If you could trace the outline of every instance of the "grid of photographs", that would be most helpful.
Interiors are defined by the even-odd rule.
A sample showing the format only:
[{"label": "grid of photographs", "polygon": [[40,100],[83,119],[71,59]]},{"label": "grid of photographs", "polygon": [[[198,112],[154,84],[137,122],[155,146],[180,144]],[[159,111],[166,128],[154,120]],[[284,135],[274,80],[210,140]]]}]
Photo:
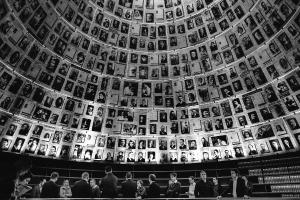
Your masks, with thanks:
[{"label": "grid of photographs", "polygon": [[299,67],[300,59],[300,13],[298,1],[279,1],[259,0],[243,1],[233,0],[161,1],[145,0],[129,1],[104,0],[77,1],[53,0],[47,2],[40,0],[28,1],[0,0],[0,133],[1,151],[84,161],[104,161],[126,163],[181,163],[236,159],[299,150],[300,142],[300,71]]}]

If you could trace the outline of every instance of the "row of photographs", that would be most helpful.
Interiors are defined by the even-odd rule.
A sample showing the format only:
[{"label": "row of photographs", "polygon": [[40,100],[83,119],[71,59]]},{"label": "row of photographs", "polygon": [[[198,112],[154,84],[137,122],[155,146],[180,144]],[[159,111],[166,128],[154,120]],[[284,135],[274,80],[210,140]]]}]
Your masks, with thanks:
[{"label": "row of photographs", "polygon": [[[134,62],[140,61],[141,64],[149,64],[149,60],[162,64],[167,64],[170,58],[171,65],[175,65],[179,64],[179,57],[191,60],[199,64],[192,63],[192,66],[183,66],[186,70],[180,70],[180,66],[176,66],[172,69],[168,70],[168,66],[161,67],[161,77],[177,76],[181,76],[180,71],[186,71],[186,73],[201,73],[209,71],[220,68],[213,65],[219,66],[223,63],[229,64],[235,60],[232,51],[228,50],[221,52],[215,51],[228,46],[223,40],[220,41],[212,41],[209,47],[205,45],[195,49],[191,49],[189,54],[184,54],[180,56],[175,54],[161,56],[154,58],[147,55],[130,54],[122,52],[119,52],[112,48],[109,48],[109,52],[101,50],[101,55],[102,61],[109,61],[109,63],[100,62],[96,63],[96,58],[85,55],[82,51],[88,50],[90,45],[90,50],[94,52],[93,55],[99,55],[99,49],[104,49],[97,45],[93,45],[87,42],[88,46],[80,51],[80,53],[74,51],[75,48],[67,48],[73,51],[70,55],[72,54],[75,62],[77,64],[85,64],[87,69],[94,69],[98,68],[98,72],[117,76],[124,75],[126,70],[127,77],[135,77],[141,79],[148,79],[150,76],[150,71],[148,66],[143,66],[137,69],[138,65],[127,69],[125,65],[128,57]],[[30,39],[20,34],[18,30],[23,28],[17,25],[13,26],[7,26],[11,21],[11,17],[8,17],[2,25],[3,29],[3,34],[8,35],[8,38],[14,43],[20,43],[16,46],[21,50],[14,53],[10,58],[11,64],[15,66],[21,64],[20,69],[26,72],[36,57],[30,56],[26,63],[19,63],[22,57],[20,51],[23,51],[27,49],[30,43]],[[268,52],[262,53],[269,57],[281,53],[281,48],[286,51],[292,48],[291,39],[295,39],[299,34],[297,25],[291,24],[288,28],[289,32],[279,36],[277,41],[270,43],[269,48],[266,48]],[[38,54],[43,52],[41,46],[36,43],[31,49],[31,54]],[[252,47],[257,47],[248,35],[246,50]],[[159,69],[152,69],[151,74],[151,78],[159,78]],[[240,46],[235,48],[239,55],[235,57],[242,58],[245,54]],[[230,39],[235,43],[240,43],[234,33]],[[5,58],[9,52],[9,47],[3,51],[1,56]],[[58,54],[53,43],[54,46],[48,47]],[[42,58],[47,60],[49,56],[44,53]],[[300,15],[295,19],[295,23],[299,21]],[[63,33],[62,37],[67,42],[70,38],[64,38]],[[67,35],[71,36],[72,32],[69,30]],[[115,64],[116,61],[118,61],[123,64]],[[54,59],[53,65],[58,64]],[[201,62],[198,62],[199,58],[201,58]],[[228,41],[226,37],[224,41]],[[63,45],[65,50],[66,45]],[[52,67],[55,71],[55,66]],[[274,30],[272,34],[270,37],[274,34]],[[78,59],[81,61],[78,63]],[[137,71],[139,72],[137,77]]]},{"label": "row of photographs", "polygon": [[[288,47],[287,52],[283,49],[277,48],[280,53],[272,56],[266,56],[269,54],[254,54],[246,60],[240,62],[237,67],[233,66],[228,69],[219,70],[217,75],[213,74],[201,75],[180,80],[166,81],[153,81],[149,82],[131,81],[124,79],[98,76],[87,71],[82,70],[73,65],[68,64],[55,57],[48,54],[43,63],[40,59],[45,51],[35,51],[39,47],[33,46],[30,50],[17,69],[17,71],[36,82],[47,87],[64,93],[79,99],[83,99],[100,103],[124,106],[128,106],[128,100],[122,101],[121,96],[134,97],[141,93],[139,107],[145,107],[154,105],[157,107],[174,107],[178,105],[193,105],[198,103],[214,101],[223,98],[233,97],[238,94],[248,92],[264,85],[288,72],[299,63],[299,49]],[[13,51],[15,46],[12,46],[8,39],[3,37],[0,47],[1,57],[4,61],[12,67],[15,66],[10,62],[19,51]],[[11,81],[11,76],[6,73],[1,75],[4,80],[2,84],[4,89]],[[297,88],[299,84],[295,78],[286,80],[293,91]],[[132,98],[132,107],[137,107],[136,98]],[[110,85],[110,94],[105,92]],[[265,63],[265,67],[261,67],[261,62]],[[273,40],[270,44],[272,44],[278,47]],[[290,59],[289,55],[293,55],[294,59]],[[108,102],[110,95],[112,102]],[[282,55],[285,51],[287,57]],[[287,35],[284,31],[281,35]],[[170,97],[172,94],[175,98]],[[38,58],[40,52],[40,57]]]},{"label": "row of photographs", "polygon": [[[289,99],[285,101],[288,102],[290,102],[292,106],[290,106],[294,108],[287,108],[290,110],[297,109],[297,103],[294,102],[296,101],[292,99],[294,98],[287,98]],[[4,87],[6,87],[7,80],[9,80],[10,81],[6,73],[4,76],[3,74],[4,82]],[[7,101],[5,101],[3,102],[4,108],[10,105],[11,101],[9,101],[7,99],[9,98],[5,98]],[[293,87],[290,85],[291,88],[298,88],[297,87],[298,80],[297,82],[294,77],[292,81],[289,82],[295,83]],[[88,128],[90,125],[90,120],[86,119],[81,122],[84,124],[88,124]],[[108,120],[107,121],[107,127],[109,128],[113,126],[110,119]],[[67,120],[62,120],[60,121],[65,121],[68,122],[64,124],[68,124],[69,120],[67,119],[69,118],[68,115],[64,115],[67,116],[62,118]],[[58,116],[57,115],[53,115],[55,116],[53,121],[55,121],[52,123],[56,123],[58,118]],[[45,120],[45,117],[36,117],[34,118]],[[42,111],[44,112],[38,111],[42,109],[38,109],[37,113],[45,113],[44,111]],[[275,95],[271,95],[273,99],[276,99]],[[31,106],[29,106],[29,113],[33,111],[30,111],[30,108],[34,108]],[[41,97],[39,101],[43,101],[43,97]],[[246,124],[242,121],[246,121],[247,120],[239,120],[243,122],[242,124]],[[19,85],[20,81],[16,81],[15,84],[18,83]],[[87,127],[87,125],[82,125],[81,127]],[[269,88],[270,93],[273,93],[271,88],[270,90]],[[46,120],[48,118],[47,115],[43,115],[41,116],[46,116]],[[70,105],[75,104],[70,101],[72,103],[69,103]],[[194,115],[197,116],[197,110]],[[20,101],[21,103],[21,107],[22,105],[22,101]],[[294,104],[295,105],[296,103],[296,106],[293,107]],[[37,93],[41,92],[40,91],[36,92]],[[221,122],[219,121],[219,119],[217,123]],[[88,108],[91,109],[91,106]],[[211,130],[209,129],[208,129],[206,130]],[[37,99],[39,99],[38,97]],[[179,97],[178,99],[180,99]],[[125,106],[124,104],[123,106]],[[198,117],[194,117],[196,118]],[[55,119],[56,117],[56,121]],[[98,120],[96,121],[98,122]],[[135,121],[137,121],[136,119]],[[144,121],[143,119],[142,121]],[[100,123],[96,123],[98,124]],[[83,128],[85,129],[87,128]],[[288,87],[287,88],[288,90]],[[293,90],[295,89],[292,89]],[[30,97],[30,94],[29,95]],[[51,102],[51,99],[50,100]],[[72,112],[72,109],[71,110]],[[77,121],[78,123],[78,120]],[[78,127],[78,124],[77,125]]]},{"label": "row of photographs", "polygon": [[[1,126],[5,126],[8,121],[12,121],[14,124],[19,123],[21,126],[18,136],[9,136],[3,133],[5,128],[2,129],[1,146],[1,151],[10,151],[16,153],[25,153],[43,156],[53,157],[57,157],[65,159],[84,160],[100,160],[122,162],[156,162],[160,163],[171,162],[188,162],[214,160],[219,160],[259,156],[270,153],[278,153],[299,150],[300,138],[300,133],[287,132],[265,138],[254,137],[252,133],[252,129],[245,129],[239,132],[229,132],[221,134],[201,135],[190,137],[175,137],[171,138],[157,137],[128,137],[100,135],[92,135],[63,130],[56,130],[52,127],[40,125],[30,125],[35,127],[31,135],[22,136],[25,125],[31,122],[14,118],[16,119],[11,120],[6,116],[1,116]],[[272,122],[259,126],[258,130],[266,130],[273,125]],[[299,125],[299,114],[290,118],[286,120],[293,119]],[[11,130],[11,125],[7,124],[8,128],[7,132]]]},{"label": "row of photographs", "polygon": [[[120,17],[124,19],[143,23],[163,23],[172,20],[178,20],[183,18],[185,19],[209,10],[208,6],[216,8],[220,6],[223,12],[238,2],[238,0],[232,0],[228,1],[224,0],[220,1],[206,0],[197,0],[193,1],[189,0],[184,1],[180,0],[161,0],[157,1],[151,0],[140,0],[132,2],[132,0],[122,1],[116,1],[92,0],[95,6],[102,10],[107,12],[111,15],[112,14],[117,17]],[[85,15],[85,11],[94,10],[93,6],[89,5],[88,6],[86,2],[82,3],[81,4],[77,4],[79,13],[80,12],[88,18],[87,13]]]},{"label": "row of photographs", "polygon": [[[225,101],[218,105],[215,104],[210,107],[189,109],[176,110],[171,110],[167,112],[162,110],[147,112],[143,111],[111,108],[104,108],[100,106],[84,104],[81,102],[76,102],[71,99],[66,99],[65,110],[62,112],[56,108],[57,102],[55,102],[55,106],[50,109],[45,104],[49,104],[49,98],[54,96],[52,93],[47,94],[43,100],[39,102],[37,97],[42,90],[38,87],[32,99],[25,100],[18,95],[15,102],[11,108],[10,112],[40,121],[47,122],[52,125],[56,125],[75,129],[97,132],[113,132],[117,134],[140,135],[169,135],[181,133],[182,134],[194,134],[202,131],[207,132],[221,132],[225,130],[248,126],[258,124],[268,120],[272,120],[284,116],[288,113],[292,114],[300,108],[293,95],[281,96],[283,100],[284,104],[278,101],[278,97],[274,98],[274,94],[270,94],[267,98],[270,104],[268,106],[262,95],[260,99],[254,99],[261,93],[254,93],[253,96],[245,96],[241,99],[237,98],[233,99],[232,106],[229,101]],[[288,126],[293,130],[297,130],[299,126],[292,120],[287,120]],[[7,99],[16,95],[8,96],[4,94],[1,103],[1,108],[6,108]],[[187,115],[182,115],[186,112],[191,112],[191,116],[189,120]],[[61,97],[57,96],[58,103],[63,100]],[[280,131],[284,129],[278,127],[273,130]],[[268,89],[260,92],[264,93],[268,93],[270,86]],[[270,135],[267,131],[261,135]],[[177,111],[180,118],[177,120]],[[199,111],[201,111],[201,120],[199,120],[200,116]],[[28,133],[30,128],[27,125]],[[102,125],[105,120],[105,126]],[[297,95],[298,100],[299,102],[299,95]]]},{"label": "row of photographs", "polygon": [[[224,130],[229,129],[256,124],[264,121],[278,118],[294,112],[299,109],[300,98],[299,91],[300,72],[297,67],[289,74],[282,78],[278,79],[256,91],[239,96],[236,96],[209,104],[193,105],[189,106],[185,101],[183,96],[177,95],[178,101],[175,108],[174,103],[168,106],[166,111],[156,103],[153,107],[138,109],[123,103],[129,100],[124,98],[121,105],[123,107],[98,104],[98,102],[80,101],[71,97],[48,90],[40,86],[30,82],[17,74],[9,72],[4,65],[0,73],[0,85],[2,90],[0,100],[0,108],[10,112],[20,114],[26,117],[56,125],[77,129],[85,130],[89,130],[101,132],[103,127],[108,131],[126,134],[157,134],[166,135],[172,133],[190,134],[202,130],[207,132]],[[172,96],[155,96],[155,100],[160,97],[163,102],[163,99],[173,102],[174,100]],[[151,131],[146,133],[146,126]],[[108,99],[111,103],[114,99]],[[134,101],[130,100],[131,106]]]},{"label": "row of photographs", "polygon": [[[62,21],[60,17],[51,14],[51,20],[47,20],[47,18],[40,17],[41,22],[36,22],[40,27],[32,27],[34,16],[27,22],[25,20],[23,16],[19,16],[22,24],[24,24],[27,28],[41,43],[45,43],[46,47],[53,49],[54,52],[69,59],[73,59],[80,65],[82,65],[87,57],[95,56],[101,53],[103,40],[110,42],[112,46],[119,46],[124,50],[119,52],[118,61],[120,63],[125,64],[127,59],[127,49],[136,49],[141,46],[140,51],[147,51],[148,48],[152,53],[157,50],[177,49],[181,48],[180,43],[186,41],[194,41],[192,45],[200,42],[200,38],[207,38],[207,33],[206,29],[199,29],[201,33],[199,38],[197,31],[187,31],[190,32],[194,32],[188,37],[177,37],[175,36],[166,40],[154,41],[146,39],[150,36],[145,35],[145,39],[138,41],[138,37],[128,37],[128,34],[133,35],[137,35],[127,30],[134,30],[131,28],[127,27],[123,33],[117,34],[113,31],[98,29],[87,30],[86,33],[79,31],[78,27],[75,27],[67,23]],[[236,58],[248,54],[247,50],[256,43],[259,45],[266,41],[266,38],[270,38],[275,32],[280,30],[283,26],[294,13],[291,9],[289,16],[284,20],[274,11],[277,20],[275,24],[276,26],[264,23],[266,20],[260,20],[260,22],[256,22],[251,14],[246,18],[247,22],[240,23],[231,34],[222,35],[219,39],[221,41],[216,41],[210,42],[213,44],[217,42],[223,42],[222,46],[229,46],[229,42],[234,43],[238,42],[238,37],[242,37],[240,43],[247,43],[247,45],[239,46],[235,49]],[[101,43],[94,41],[99,36],[103,37]],[[246,32],[254,32],[250,36],[244,37]],[[232,52],[230,57],[227,56],[225,60],[229,60],[234,56]],[[149,61],[141,58],[140,60],[142,64]],[[295,32],[295,27],[291,25],[290,31]],[[196,60],[197,56],[192,56],[191,61]],[[41,15],[39,10],[36,10],[37,15]],[[262,25],[261,29],[253,30]],[[172,59],[171,62],[177,62],[176,59]],[[90,54],[84,53],[89,49]],[[234,31],[238,31],[238,35],[234,34]],[[51,10],[50,8],[46,8],[43,10]],[[137,60],[137,58],[133,57],[133,61]],[[102,57],[106,57],[104,53]],[[216,44],[212,47],[215,48]]]},{"label": "row of photographs", "polygon": [[[138,135],[141,138],[162,138],[164,146],[158,148],[161,150],[177,150],[177,142],[172,142],[173,140],[177,140],[178,138],[195,137],[201,136],[201,144],[196,143],[193,145],[186,146],[186,148],[178,148],[182,150],[187,149],[192,150],[196,150],[197,148],[219,146],[226,146],[230,144],[239,144],[241,137],[243,142],[253,140],[258,140],[273,137],[286,136],[289,132],[293,134],[299,132],[299,115],[294,116],[288,116],[283,119],[281,118],[257,125],[237,128],[230,130],[211,133],[207,133],[203,131],[199,131],[197,134],[184,136],[180,135],[165,136],[157,135],[148,136]],[[100,133],[89,131],[72,130],[53,126],[42,123],[37,123],[33,121],[29,121],[24,118],[17,119],[13,118],[7,122],[5,127],[1,129],[1,135],[8,137],[28,137],[28,136],[37,138],[47,142],[51,141],[56,144],[72,143],[73,142],[80,143],[89,146],[95,146],[95,142]],[[136,149],[136,148],[141,149],[142,146],[134,139],[130,136],[125,135],[121,136],[119,134],[120,139],[117,147],[123,148]],[[152,148],[156,148],[157,144],[147,145]],[[101,134],[106,134],[111,132],[102,131]],[[115,144],[107,147],[108,148],[114,148]],[[167,141],[169,140],[170,147],[168,147]],[[104,138],[102,142],[105,144],[105,139]],[[146,143],[144,143],[143,147],[146,147]],[[231,138],[229,142],[227,137]],[[105,147],[101,145],[97,147]],[[55,128],[57,131],[53,132]],[[64,139],[68,137],[68,140]],[[134,141],[132,143],[128,141]]]},{"label": "row of photographs", "polygon": [[[52,83],[52,88],[56,90],[63,90],[70,93],[75,92],[75,88],[83,93],[84,87],[74,87],[74,81],[79,82],[84,82],[87,80],[81,80],[90,76],[91,82],[96,83],[100,82],[100,78],[95,75],[89,75],[89,71],[80,70],[70,63],[60,59],[54,55],[50,53],[47,49],[43,48],[36,43],[29,49],[30,40],[27,35],[20,34],[16,28],[10,27],[4,32],[7,37],[2,39],[1,58],[23,74],[35,80],[39,78],[37,81],[42,84],[50,86]],[[271,41],[266,49],[264,48],[259,49],[257,53],[247,57],[247,59],[242,58],[235,66],[228,67],[229,71],[225,69],[227,75],[220,74],[217,81],[210,75],[196,77],[197,85],[202,86],[208,82],[208,85],[216,86],[228,83],[228,77],[233,78],[237,77],[249,69],[253,69],[250,78],[244,78],[241,84],[238,80],[234,85],[234,93],[230,86],[231,94],[253,89],[253,88],[273,79],[290,70],[294,63],[297,64],[299,61],[299,50],[291,51],[291,49],[295,49],[291,43],[291,39],[296,39],[300,32],[296,29],[296,33],[294,36],[288,32],[282,32],[276,39]],[[212,69],[207,55],[204,63],[196,65],[187,63],[177,66],[162,65],[156,67],[131,65],[129,66],[117,64],[112,61],[106,64],[92,60],[88,65],[93,66],[97,65],[99,72],[109,76],[125,76],[130,78],[147,79],[166,79],[169,77],[177,77],[196,74],[200,71],[211,71]],[[188,80],[185,84],[186,89],[191,89],[193,86],[192,80]],[[108,57],[116,57],[116,51],[112,51]],[[260,65],[268,63],[267,68],[259,69]],[[115,85],[116,89],[121,81],[116,78]],[[66,82],[63,81],[63,76],[68,76],[70,80]],[[191,51],[190,55],[199,55],[197,51]],[[218,52],[216,58],[223,60],[221,54]],[[106,85],[107,79],[102,79],[101,85]],[[280,56],[289,51],[288,58]],[[91,85],[90,89],[94,92],[95,86]],[[12,51],[14,44],[18,50]],[[22,51],[27,51],[27,58],[23,53]],[[269,64],[272,59],[275,66]],[[274,57],[279,58],[275,63]],[[54,77],[55,71],[59,76]],[[144,58],[148,61],[148,55]],[[179,59],[178,54],[175,59]],[[5,41],[3,39],[9,40],[9,42]],[[43,71],[40,68],[45,67]],[[18,35],[14,34],[17,31]]]},{"label": "row of photographs", "polygon": [[[150,37],[150,39],[165,38],[169,36],[181,34],[186,34],[187,30],[196,30],[196,26],[199,27],[205,24],[210,30],[212,25],[208,26],[209,22],[215,21],[215,32],[210,31],[209,35],[215,35],[216,32],[220,33],[219,28],[226,29],[226,27],[229,23],[233,24],[233,21],[237,21],[242,18],[245,14],[253,5],[253,1],[248,1],[246,2],[239,2],[239,4],[234,5],[229,10],[229,5],[226,9],[226,14],[221,12],[217,5],[211,9],[213,10],[208,10],[202,14],[202,13],[188,19],[177,21],[172,21],[168,23],[153,24],[133,23],[121,20],[119,16],[112,16],[98,10],[94,13],[89,13],[91,15],[92,22],[83,14],[79,11],[78,6],[65,2],[56,6],[55,9],[65,20],[85,33],[94,33],[103,29],[106,30],[113,30],[119,35],[131,33],[135,35],[135,36]],[[292,4],[286,4],[285,7],[290,13],[292,10],[288,5]],[[268,12],[274,7],[270,6]],[[222,23],[218,23],[218,21],[223,21]],[[259,17],[264,18],[261,14]],[[94,36],[97,34],[93,34],[93,37],[98,38]],[[229,22],[227,22],[229,18]]]},{"label": "row of photographs", "polygon": [[[126,121],[135,123],[144,126],[150,122],[169,123],[167,128],[163,125],[164,132],[168,129],[175,133],[179,128],[179,119],[183,131],[185,126],[190,127],[188,119],[197,120],[200,118],[204,120],[213,118],[215,125],[211,122],[207,124],[206,131],[218,130],[224,130],[224,124],[221,117],[227,117],[235,114],[236,119],[229,118],[225,120],[226,128],[233,128],[235,123],[238,127],[248,125],[248,121],[252,124],[282,116],[298,110],[300,73],[297,67],[287,75],[272,82],[272,84],[266,85],[259,90],[239,96],[236,96],[209,104],[200,104],[200,109],[197,104],[187,104],[182,91],[176,93],[174,100],[171,92],[168,96],[154,95],[154,104],[151,110],[145,106],[140,106],[144,108],[135,110],[136,115],[123,108],[136,108],[133,106],[135,98],[131,99],[129,104],[127,98],[120,99],[120,106],[125,107],[120,109],[108,108],[107,115],[103,115],[103,111],[106,110],[107,105],[103,105],[98,103],[106,103],[101,101],[93,102],[89,101],[83,102],[67,96],[62,93],[57,93],[46,89],[30,82],[17,74],[14,74],[5,69],[5,65],[0,73],[0,89],[2,90],[0,107],[13,113],[17,112],[35,119],[53,124],[59,123],[65,126],[78,127],[81,120],[81,128],[88,130],[91,128],[91,124],[97,124],[102,127],[103,118],[106,117],[106,128],[112,128],[119,129],[118,121]],[[166,102],[166,107],[172,109],[168,112],[162,112],[158,110],[162,108],[158,100]],[[197,98],[203,98],[203,93],[200,93],[201,89],[199,89]],[[62,108],[64,111],[59,119],[59,114]],[[111,93],[112,98],[107,100],[111,102],[115,101]],[[117,98],[121,94],[116,94]]]},{"label": "row of photographs", "polygon": [[[39,66],[34,65],[36,70],[35,73],[27,73],[25,76],[38,84],[50,89],[58,91],[78,99],[96,102],[103,104],[117,104],[109,101],[109,96],[113,97],[118,99],[122,97],[137,97],[144,100],[144,105],[137,105],[137,98],[132,98],[133,102],[127,104],[131,107],[145,107],[153,105],[157,106],[176,107],[183,107],[214,101],[223,98],[227,98],[243,94],[248,93],[264,86],[275,79],[280,78],[291,72],[298,63],[290,63],[287,57],[283,56],[278,56],[279,60],[275,59],[267,64],[266,67],[260,67],[258,64],[248,69],[248,65],[243,61],[239,65],[244,71],[238,70],[233,66],[228,69],[220,70],[214,74],[201,75],[189,78],[165,81],[164,80],[148,81],[140,81],[123,79],[116,77],[101,77],[69,66],[64,63],[60,65],[56,62],[57,73],[53,74],[49,71],[55,59],[50,59],[44,70]],[[2,80],[0,89],[5,90],[9,84],[13,83],[13,77],[8,71],[2,71],[1,76]],[[297,91],[299,83],[296,77],[292,76],[286,79],[289,88],[293,91]],[[163,102],[159,101],[161,97],[169,97],[173,95],[173,105],[166,106]],[[1,49],[7,47],[6,43],[2,43]],[[298,48],[294,51],[300,52]]]},{"label": "row of photographs", "polygon": [[[89,34],[89,31],[93,38],[99,39],[105,43],[106,39],[102,37],[103,35],[101,28],[108,29],[113,29],[114,33],[117,29],[117,37],[108,40],[107,41],[111,42],[115,39],[119,47],[123,48],[127,46],[131,49],[137,49],[140,43],[138,41],[138,36],[140,36],[156,40],[156,38],[163,39],[169,36],[168,41],[164,40],[155,41],[151,41],[146,45],[149,51],[175,49],[181,48],[181,46],[186,46],[187,44],[177,45],[178,41],[182,41],[182,37],[175,37],[184,34],[183,39],[187,39],[189,46],[212,37],[213,35],[217,35],[229,28],[236,25],[236,21],[243,18],[245,14],[245,10],[249,10],[250,5],[248,5],[249,1],[244,1],[245,5],[234,7],[233,8],[237,16],[235,16],[234,12],[230,9],[222,19],[222,14],[217,7],[214,9],[214,17],[203,17],[202,15],[199,15],[195,18],[189,19],[175,25],[169,27],[168,35],[166,25],[152,26],[148,26],[133,24],[128,28],[126,23],[121,23],[115,19],[111,19],[98,14],[95,23],[101,27],[96,26],[86,27],[82,20],[78,24],[78,14],[77,17],[73,14],[71,19],[67,17],[74,12],[69,6],[64,12],[64,17],[75,27],[80,29]],[[239,27],[246,27],[252,29],[256,29],[257,25],[263,23],[268,16],[267,16],[274,8],[270,5],[267,10],[264,11],[265,15],[264,17],[258,9],[252,16],[250,14],[245,20],[243,24],[241,22]],[[273,19],[273,24],[278,31],[280,29],[279,24],[287,20],[292,16],[294,12],[290,5],[286,4],[281,4],[279,10],[284,11],[283,15],[284,21],[275,10],[270,17]],[[130,38],[129,43],[125,35],[128,34],[129,30],[131,30],[131,34],[137,36]],[[210,22],[215,17],[219,22]],[[193,32],[186,37],[185,35],[187,32]],[[258,23],[254,20],[253,16],[256,16]],[[208,23],[204,25],[203,19]],[[89,28],[92,30],[84,30]],[[201,25],[203,26],[199,29],[198,29]],[[255,36],[259,34],[254,34]]]}]

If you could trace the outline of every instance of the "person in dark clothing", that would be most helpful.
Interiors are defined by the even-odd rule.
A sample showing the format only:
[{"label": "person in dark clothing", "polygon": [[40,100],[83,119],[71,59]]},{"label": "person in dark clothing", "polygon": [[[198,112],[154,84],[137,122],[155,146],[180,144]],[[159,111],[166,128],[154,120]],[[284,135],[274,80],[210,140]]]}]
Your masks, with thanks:
[{"label": "person in dark clothing", "polygon": [[[19,159],[19,160],[12,164],[11,162],[1,162],[1,168],[2,172],[6,172],[1,174],[0,179],[0,186],[1,190],[0,195],[0,199],[10,199],[15,188],[15,183],[19,181],[20,177],[30,171],[31,165],[29,162],[24,159]],[[0,154],[1,160],[7,159],[4,155],[2,158],[1,150],[0,149]]]},{"label": "person in dark clothing", "polygon": [[137,185],[136,181],[133,181],[132,178],[132,174],[131,172],[127,172],[126,175],[126,181],[122,182],[121,187],[121,193],[123,194],[123,198],[135,198],[135,194],[137,190]]},{"label": "person in dark clothing", "polygon": [[220,195],[221,191],[221,188],[222,190],[220,183],[219,185],[218,180],[215,176],[212,180],[213,186],[213,193],[214,197],[218,197]]},{"label": "person in dark clothing", "polygon": [[177,174],[175,173],[171,173],[170,176],[170,180],[171,178],[169,185],[167,189],[166,196],[166,197],[173,198],[178,198],[180,194],[181,184],[181,183],[177,181]]},{"label": "person in dark clothing", "polygon": [[44,184],[42,190],[41,194],[41,198],[59,198],[59,187],[56,183],[59,177],[59,174],[56,172],[52,172],[50,176],[50,180]]},{"label": "person in dark clothing", "polygon": [[18,179],[15,184],[15,189],[13,195],[13,199],[22,199],[30,196],[30,193],[27,192],[33,190],[31,189],[33,188],[28,185],[32,177],[32,174],[29,170],[27,173],[20,175]]},{"label": "person in dark clothing", "polygon": [[245,175],[240,177],[244,180],[244,181],[246,189],[246,195],[248,196],[252,196],[253,184],[253,183],[249,181]]},{"label": "person in dark clothing", "polygon": [[96,183],[95,179],[91,179],[90,181],[90,185],[92,190],[92,196],[90,197],[95,198],[100,198],[101,196],[101,192],[99,187]]},{"label": "person in dark clothing", "polygon": [[102,198],[113,198],[117,197],[117,188],[118,178],[112,173],[112,169],[111,166],[106,166],[105,169],[106,176],[102,178],[101,185],[100,184],[100,189],[102,192]]},{"label": "person in dark clothing", "polygon": [[207,176],[205,171],[202,170],[200,173],[200,179],[196,184],[194,192],[196,198],[199,197],[201,198],[206,197],[214,197],[213,184],[207,180]]},{"label": "person in dark clothing", "polygon": [[46,181],[47,180],[43,178],[41,179],[40,180],[39,184],[35,185],[32,190],[32,198],[40,198],[42,188]]},{"label": "person in dark clothing", "polygon": [[238,177],[238,173],[239,174],[237,170],[231,170],[231,176],[232,178],[229,183],[229,187],[221,193],[221,195],[217,197],[219,198],[223,196],[227,196],[236,198],[237,197],[243,197],[248,198],[247,193],[247,188],[246,188],[244,180],[242,178]]},{"label": "person in dark clothing", "polygon": [[147,193],[147,197],[150,198],[160,198],[160,187],[156,182],[156,176],[154,174],[150,174],[149,177],[149,183],[150,183]]},{"label": "person in dark clothing", "polygon": [[91,187],[90,186],[88,182],[89,180],[89,176],[88,172],[83,172],[81,177],[82,179],[78,181],[76,181],[72,189],[72,198],[90,198],[92,193]]}]

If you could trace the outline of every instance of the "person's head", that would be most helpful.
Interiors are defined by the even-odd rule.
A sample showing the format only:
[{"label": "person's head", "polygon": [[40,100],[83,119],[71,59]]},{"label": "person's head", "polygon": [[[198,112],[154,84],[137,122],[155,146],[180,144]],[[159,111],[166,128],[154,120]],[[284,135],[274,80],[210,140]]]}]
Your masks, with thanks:
[{"label": "person's head", "polygon": [[112,171],[112,167],[111,166],[107,166],[106,165],[105,170],[106,175],[107,173],[111,173]]},{"label": "person's head", "polygon": [[195,176],[190,176],[188,179],[190,184],[193,184],[195,182],[194,177]]},{"label": "person's head", "polygon": [[200,172],[200,177],[202,180],[206,180],[207,176],[206,172],[202,170]]},{"label": "person's head", "polygon": [[142,187],[143,185],[143,181],[142,180],[138,180],[137,183],[137,187]]},{"label": "person's head", "polygon": [[149,182],[151,183],[156,181],[156,177],[155,174],[149,174]]},{"label": "person's head", "polygon": [[2,139],[1,148],[3,149],[8,148],[8,141],[9,140],[5,139],[3,141]]},{"label": "person's head", "polygon": [[63,183],[63,186],[68,187],[69,187],[69,180],[67,179],[65,179]]},{"label": "person's head", "polygon": [[170,173],[170,177],[171,181],[175,181],[177,178],[177,173]]},{"label": "person's head", "polygon": [[181,102],[183,101],[183,98],[180,94],[178,97],[178,101]]},{"label": "person's head", "polygon": [[50,180],[53,180],[51,181],[56,182],[58,180],[59,176],[60,175],[56,172],[52,172],[50,176]]},{"label": "person's head", "polygon": [[289,146],[290,144],[288,139],[284,139],[283,141],[286,146]]},{"label": "person's head", "polygon": [[219,152],[216,148],[213,152],[214,152],[214,155],[218,156]]},{"label": "person's head", "polygon": [[244,175],[240,177],[246,182],[248,182],[248,180],[246,176]]},{"label": "person's head", "polygon": [[143,153],[141,152],[138,153],[138,158],[143,158]]},{"label": "person's head", "polygon": [[132,179],[132,173],[131,172],[127,172],[125,178],[127,179],[125,180]]},{"label": "person's head", "polygon": [[191,147],[195,147],[196,145],[196,141],[192,140],[191,143]]},{"label": "person's head", "polygon": [[279,145],[278,145],[277,141],[273,140],[275,141],[272,141],[272,144],[275,149],[278,149]]},{"label": "person's head", "polygon": [[209,159],[209,155],[208,152],[203,152],[203,158],[204,160]]},{"label": "person's head", "polygon": [[214,185],[218,185],[218,181],[216,177],[212,177],[214,178],[212,180]]},{"label": "person's head", "polygon": [[227,150],[225,150],[225,154],[228,155],[229,155],[229,151]]},{"label": "person's head", "polygon": [[90,182],[90,186],[93,187],[96,185],[96,180],[95,179],[91,179]]},{"label": "person's head", "polygon": [[[245,138],[249,138],[250,136],[250,135],[249,131],[245,131]],[[254,114],[254,116],[255,116],[255,115]]]},{"label": "person's head", "polygon": [[29,171],[19,176],[19,184],[24,185],[28,185],[28,184],[30,181],[32,177],[32,173]]},{"label": "person's head", "polygon": [[250,151],[255,150],[254,146],[251,144],[249,144],[248,147]]},{"label": "person's head", "polygon": [[184,145],[184,139],[180,139],[180,145]]},{"label": "person's head", "polygon": [[134,143],[131,139],[129,142],[129,146],[132,147],[134,146]]},{"label": "person's head", "polygon": [[231,177],[234,179],[238,177],[239,173],[237,169],[232,169],[231,172]]},{"label": "person's head", "polygon": [[87,172],[83,172],[81,178],[86,181],[90,180],[89,179],[89,173]]},{"label": "person's head", "polygon": [[289,124],[292,126],[290,127],[294,127],[293,128],[297,126],[296,120],[293,118],[292,117],[289,121]]}]

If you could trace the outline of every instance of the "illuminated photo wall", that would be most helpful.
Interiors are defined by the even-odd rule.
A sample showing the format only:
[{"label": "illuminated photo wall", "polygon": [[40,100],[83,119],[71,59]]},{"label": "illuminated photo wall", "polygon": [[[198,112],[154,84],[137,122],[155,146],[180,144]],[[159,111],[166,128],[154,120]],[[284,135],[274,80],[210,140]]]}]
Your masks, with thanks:
[{"label": "illuminated photo wall", "polygon": [[25,154],[43,157],[81,161],[131,163],[187,163],[246,158],[295,151],[299,151],[300,139],[300,16],[299,1],[295,0],[143,0],[49,0],[0,0],[0,135],[1,151]]}]

